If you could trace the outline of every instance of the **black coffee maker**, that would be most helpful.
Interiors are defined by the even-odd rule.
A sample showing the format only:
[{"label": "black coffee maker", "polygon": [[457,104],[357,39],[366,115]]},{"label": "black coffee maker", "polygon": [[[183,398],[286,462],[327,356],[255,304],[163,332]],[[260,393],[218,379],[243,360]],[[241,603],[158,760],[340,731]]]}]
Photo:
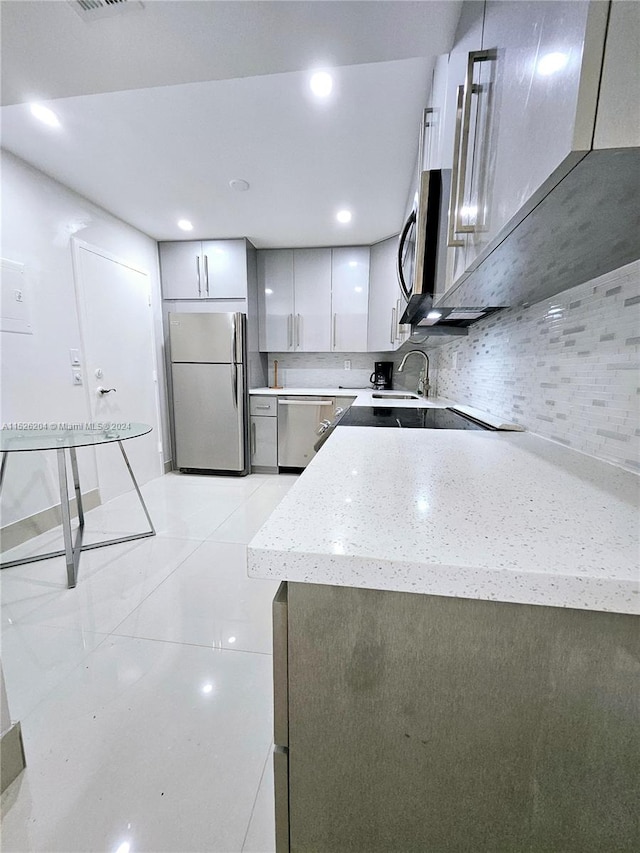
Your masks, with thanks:
[{"label": "black coffee maker", "polygon": [[392,390],[392,378],[393,362],[386,361],[384,362],[374,362],[374,371],[371,375],[369,380],[375,390]]}]

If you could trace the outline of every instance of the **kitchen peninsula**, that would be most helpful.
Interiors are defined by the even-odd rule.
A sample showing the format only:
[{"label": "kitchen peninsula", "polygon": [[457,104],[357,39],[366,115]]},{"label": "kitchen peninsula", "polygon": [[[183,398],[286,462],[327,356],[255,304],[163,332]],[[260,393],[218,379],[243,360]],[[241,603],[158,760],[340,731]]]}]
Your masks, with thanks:
[{"label": "kitchen peninsula", "polygon": [[638,573],[638,476],[529,434],[339,427],[248,547],[249,575],[285,580],[274,603],[275,755],[278,850],[305,851],[578,851],[637,850],[638,718],[640,655]]}]

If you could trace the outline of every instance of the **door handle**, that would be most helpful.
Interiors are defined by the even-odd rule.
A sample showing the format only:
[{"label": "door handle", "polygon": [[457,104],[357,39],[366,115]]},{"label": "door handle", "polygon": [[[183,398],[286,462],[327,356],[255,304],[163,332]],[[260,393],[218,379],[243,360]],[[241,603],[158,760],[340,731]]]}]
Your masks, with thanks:
[{"label": "door handle", "polygon": [[200,256],[196,254],[197,281],[198,296],[202,296],[201,281],[201,277]]},{"label": "door handle", "polygon": [[111,392],[115,392],[118,390],[114,388],[107,389],[102,387],[98,387],[97,392],[100,396],[111,393]]},{"label": "door handle", "polygon": [[297,348],[300,346],[301,334],[300,328],[301,324],[301,315],[296,313],[295,328],[295,347]]},{"label": "door handle", "polygon": [[333,314],[332,335],[332,349],[335,350],[336,346],[336,322],[337,314],[335,313]]},{"label": "door handle", "polygon": [[251,422],[251,452],[255,457],[256,447],[256,426],[255,422]]},{"label": "door handle", "polygon": [[206,296],[210,296],[209,287],[209,278],[208,261],[208,257],[206,253],[204,255],[205,279]]},{"label": "door handle", "polygon": [[394,305],[391,311],[391,327],[390,340],[390,344],[395,344],[396,322],[396,309]]},{"label": "door handle", "polygon": [[293,314],[289,314],[287,317],[287,348],[291,349],[293,345]]},{"label": "door handle", "polygon": [[406,221],[399,238],[396,263],[397,265],[397,275],[400,288],[404,296],[406,302],[408,303],[411,297],[411,293],[404,277],[403,265],[405,244],[411,228],[416,222],[416,212],[414,208]]},{"label": "door handle", "polygon": [[470,51],[468,60],[467,71],[465,80],[462,115],[462,127],[460,151],[460,166],[455,223],[454,228],[456,233],[474,233],[477,229],[476,225],[465,225],[462,221],[462,214],[466,185],[466,178],[471,118],[471,101],[474,94],[479,94],[480,90],[479,86],[473,82],[473,74],[476,63],[495,60],[496,56],[496,50]]},{"label": "door handle", "polygon": [[461,129],[463,112],[464,92],[464,85],[457,87],[456,119],[455,126],[453,161],[451,180],[448,223],[448,247],[461,247],[465,245],[464,240],[457,238],[455,226],[458,218],[457,203],[457,197],[459,178],[460,150]]},{"label": "door handle", "polygon": [[334,405],[333,400],[320,400],[316,401],[312,400],[296,400],[278,399],[278,405],[285,406],[316,406],[325,407]]}]

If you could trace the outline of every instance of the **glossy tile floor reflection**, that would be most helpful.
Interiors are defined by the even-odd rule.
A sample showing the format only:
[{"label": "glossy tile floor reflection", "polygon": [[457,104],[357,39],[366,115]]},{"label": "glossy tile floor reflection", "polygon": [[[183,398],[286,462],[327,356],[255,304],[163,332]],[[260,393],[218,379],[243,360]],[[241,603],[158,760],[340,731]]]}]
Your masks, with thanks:
[{"label": "glossy tile floor reflection", "polygon": [[[2,851],[103,851],[117,853],[208,851],[267,853],[274,850],[272,771],[271,601],[278,583],[246,578],[245,546],[297,478],[289,475],[224,478],[170,474],[142,487],[158,536],[82,554],[77,589],[66,590],[64,559],[58,558],[2,571],[2,658],[12,718],[21,720],[28,767],[3,795]],[[87,540],[143,529],[144,517],[131,492],[87,514]],[[6,553],[4,559],[51,549],[60,535],[59,528]]]}]

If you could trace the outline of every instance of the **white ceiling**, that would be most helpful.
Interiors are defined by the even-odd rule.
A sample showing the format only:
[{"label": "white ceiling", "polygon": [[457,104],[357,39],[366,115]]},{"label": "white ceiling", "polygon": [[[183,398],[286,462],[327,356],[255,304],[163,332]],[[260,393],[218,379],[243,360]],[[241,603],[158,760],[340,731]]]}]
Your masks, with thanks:
[{"label": "white ceiling", "polygon": [[[0,112],[4,147],[157,239],[185,239],[175,222],[184,216],[194,222],[193,238],[248,236],[257,247],[371,243],[399,231],[415,167],[419,121],[435,56],[449,50],[460,9],[460,2],[311,2],[227,2],[148,0],[143,8],[86,23],[65,0],[25,2],[2,0],[2,89],[4,106]],[[320,104],[308,92],[309,68],[334,67],[335,90],[328,102]],[[27,101],[47,102],[62,122],[59,129],[48,128],[31,117]],[[334,212],[345,205],[355,214],[350,226],[338,226]],[[244,178],[252,187],[240,194],[227,186],[231,178]]]}]

